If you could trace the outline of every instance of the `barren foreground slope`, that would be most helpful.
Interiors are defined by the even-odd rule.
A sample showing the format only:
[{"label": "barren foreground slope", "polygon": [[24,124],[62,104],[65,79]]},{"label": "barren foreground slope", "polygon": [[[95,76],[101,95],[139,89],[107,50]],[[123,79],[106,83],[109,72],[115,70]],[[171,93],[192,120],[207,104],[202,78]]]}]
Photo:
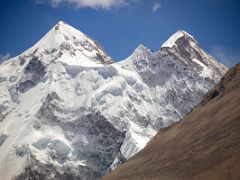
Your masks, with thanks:
[{"label": "barren foreground slope", "polygon": [[148,144],[145,148],[130,159],[114,171],[104,177],[103,180],[132,179],[192,179],[209,179],[213,180],[228,179],[240,179],[240,65],[237,65],[226,74],[218,85],[210,92],[206,95],[202,103],[197,107],[180,122],[166,129],[161,130]]}]

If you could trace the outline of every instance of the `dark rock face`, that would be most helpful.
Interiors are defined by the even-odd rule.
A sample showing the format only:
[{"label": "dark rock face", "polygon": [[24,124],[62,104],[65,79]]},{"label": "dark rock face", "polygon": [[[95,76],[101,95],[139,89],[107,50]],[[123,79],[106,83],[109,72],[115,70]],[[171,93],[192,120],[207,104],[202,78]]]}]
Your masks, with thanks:
[{"label": "dark rock face", "polygon": [[28,81],[21,82],[19,85],[18,90],[22,93],[23,93],[30,89],[37,84],[34,84],[36,83],[30,80],[26,80]]},{"label": "dark rock face", "polygon": [[65,169],[62,172],[56,169],[57,168],[50,164],[43,164],[39,162],[32,156],[31,161],[31,162],[26,168],[25,166],[24,172],[14,178],[14,180],[55,180],[81,180],[82,178],[78,175],[73,172],[70,168]]},{"label": "dark rock face", "polygon": [[216,90],[215,90],[212,95],[211,98],[212,99],[218,96],[219,94],[220,93]]},{"label": "dark rock face", "polygon": [[4,143],[8,136],[4,134],[1,134],[0,137],[0,145],[1,147],[3,143]]},{"label": "dark rock face", "polygon": [[215,61],[213,57],[210,55],[204,52],[200,47],[198,43],[194,38],[190,36],[185,33],[183,33],[184,35],[178,39],[177,39],[175,43],[176,45],[172,47],[162,47],[161,50],[172,57],[174,59],[176,59],[186,66],[186,62],[188,67],[195,67],[190,70],[193,71],[197,73],[203,70],[203,67],[199,64],[197,64],[192,60],[195,59],[201,62],[204,66],[209,67],[210,67],[216,76],[220,76],[221,78],[224,74],[222,73],[225,72],[223,66],[221,69],[217,68],[216,67],[213,63]]},{"label": "dark rock face", "polygon": [[20,66],[24,65],[26,61],[27,60],[23,57],[19,57],[20,63],[19,61]]},{"label": "dark rock face", "polygon": [[[35,56],[33,56],[33,57],[28,64],[25,69],[25,73],[27,74],[31,74],[36,73],[38,75],[44,75],[45,73],[45,67],[42,62],[42,61],[39,60],[39,57]],[[37,78],[37,76],[33,77],[36,78]]]},{"label": "dark rock face", "polygon": [[18,91],[22,93],[26,92],[27,91],[31,88],[38,84],[43,78],[46,72],[45,71],[46,67],[45,66],[39,59],[39,57],[35,56],[33,56],[31,60],[29,62],[24,71],[25,76],[24,81],[20,81],[18,88]]}]

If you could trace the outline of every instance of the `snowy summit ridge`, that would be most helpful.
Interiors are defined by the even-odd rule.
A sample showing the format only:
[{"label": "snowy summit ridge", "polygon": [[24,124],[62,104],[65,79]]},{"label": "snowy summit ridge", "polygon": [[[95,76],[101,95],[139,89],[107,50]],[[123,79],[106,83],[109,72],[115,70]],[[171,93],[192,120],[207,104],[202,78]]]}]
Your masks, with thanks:
[{"label": "snowy summit ridge", "polygon": [[105,173],[115,168],[143,148],[147,143],[160,129],[178,121],[195,106],[200,102],[206,92],[212,88],[226,72],[227,68],[218,62],[214,58],[203,51],[192,37],[181,31],[177,32],[159,51],[153,52],[141,44],[127,59],[113,64],[111,59],[104,51],[99,44],[81,32],[63,22],[59,22],[39,41],[35,45],[18,56],[4,62],[0,66],[0,173],[3,180],[18,179],[28,179],[33,176],[39,179],[98,179]]},{"label": "snowy summit ridge", "polygon": [[[98,43],[80,31],[76,29],[62,21],[59,21],[50,31],[31,48],[24,53],[37,53],[42,54],[51,53],[53,57],[55,55],[56,59],[65,63],[73,65],[80,65],[84,66],[100,64],[106,65],[107,64],[111,64],[112,62],[111,58],[110,58]],[[50,62],[45,62],[48,63]]]},{"label": "snowy summit ridge", "polygon": [[191,35],[185,31],[183,30],[179,30],[171,36],[168,40],[163,43],[161,47],[163,48],[166,47],[173,48],[171,47],[176,46],[176,41],[177,41],[181,38],[185,38],[183,37],[187,38],[192,39],[194,42],[195,40],[192,35]]}]

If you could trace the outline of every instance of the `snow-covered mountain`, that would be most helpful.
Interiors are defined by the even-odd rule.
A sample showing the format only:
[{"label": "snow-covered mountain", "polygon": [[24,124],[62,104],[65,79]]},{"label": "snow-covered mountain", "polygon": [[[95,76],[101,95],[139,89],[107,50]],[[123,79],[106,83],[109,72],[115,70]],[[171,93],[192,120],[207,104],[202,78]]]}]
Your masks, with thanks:
[{"label": "snow-covered mountain", "polygon": [[195,39],[184,31],[178,31],[164,43],[159,51],[153,52],[141,44],[126,60],[114,63],[104,51],[99,44],[81,32],[60,21],[38,42],[31,48],[16,57],[4,62],[0,66],[0,173],[3,179],[7,180],[12,178],[21,179],[32,176],[38,179],[98,179],[107,171],[111,170],[143,148],[150,139],[156,134],[159,129],[178,121],[196,105],[200,102],[204,94],[216,84],[228,69],[202,50]]}]

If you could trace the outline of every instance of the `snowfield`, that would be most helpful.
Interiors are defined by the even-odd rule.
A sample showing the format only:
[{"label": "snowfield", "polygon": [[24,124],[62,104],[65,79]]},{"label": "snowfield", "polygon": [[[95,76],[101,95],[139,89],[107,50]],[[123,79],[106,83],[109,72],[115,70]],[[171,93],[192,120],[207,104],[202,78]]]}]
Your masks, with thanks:
[{"label": "snowfield", "polygon": [[13,178],[20,179],[29,177],[33,174],[40,179],[98,179],[105,173],[115,168],[143,148],[146,144],[160,129],[178,121],[195,106],[200,102],[204,94],[214,86],[226,72],[227,68],[215,60],[201,49],[195,39],[184,31],[179,31],[164,44],[159,51],[153,52],[141,44],[126,60],[114,63],[104,51],[99,44],[81,32],[63,22],[59,22],[35,45],[18,56],[2,63],[0,67],[0,171],[1,179],[8,180]]}]

